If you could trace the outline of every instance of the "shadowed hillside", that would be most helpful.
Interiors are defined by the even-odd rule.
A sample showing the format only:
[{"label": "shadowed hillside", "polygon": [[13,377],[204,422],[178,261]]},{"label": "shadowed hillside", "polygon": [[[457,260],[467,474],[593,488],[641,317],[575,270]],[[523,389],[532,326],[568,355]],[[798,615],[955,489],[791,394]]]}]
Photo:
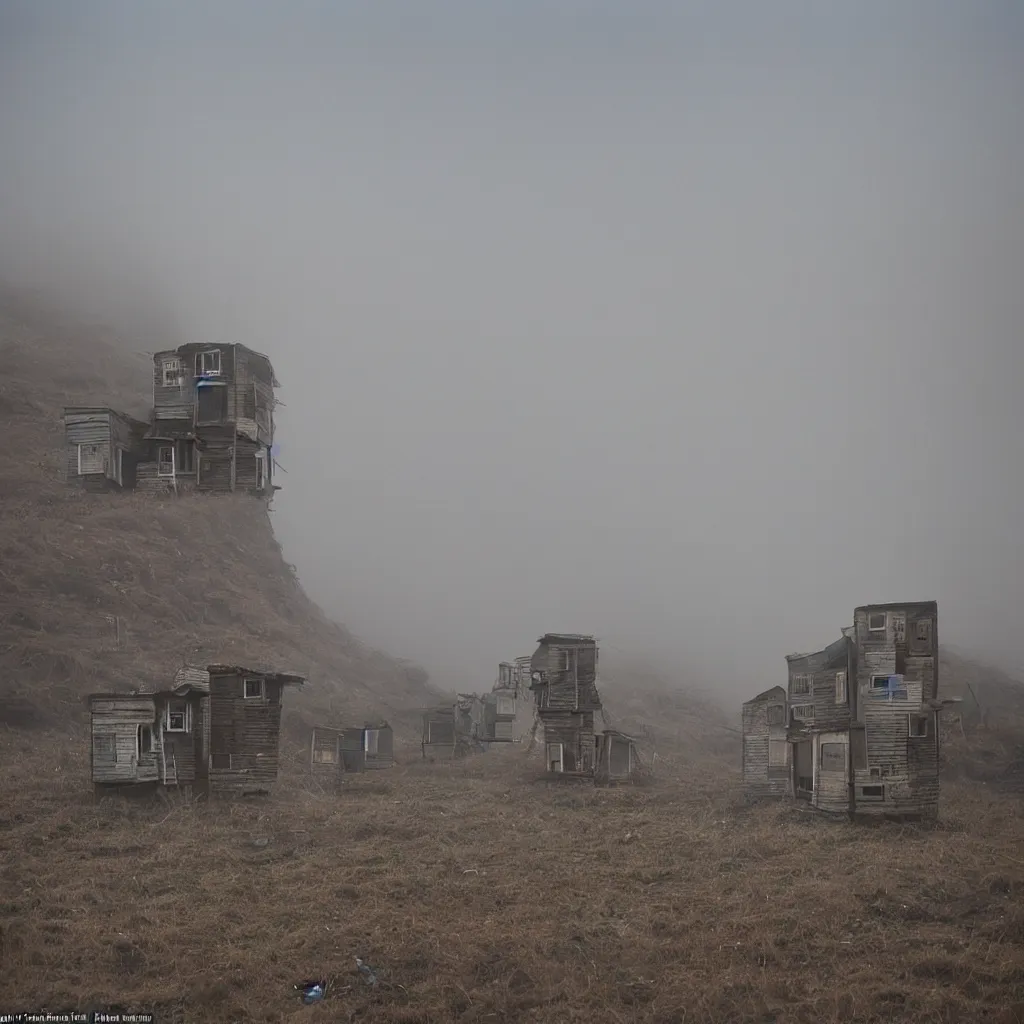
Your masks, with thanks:
[{"label": "shadowed hillside", "polygon": [[86,495],[61,483],[62,407],[71,404],[106,404],[144,418],[151,386],[151,361],[146,352],[165,340],[140,338],[136,346],[127,346],[106,329],[76,322],[30,299],[0,292],[0,415],[7,441],[0,452],[0,721],[13,725],[43,725],[82,711],[82,696],[90,691],[166,682],[181,663],[235,662],[256,667],[268,665],[309,675],[310,683],[286,705],[286,722],[296,725],[317,715],[356,716],[384,714],[398,721],[430,699],[424,671],[367,648],[308,599],[275,540],[265,504],[244,496],[205,496],[159,501],[128,494]]}]

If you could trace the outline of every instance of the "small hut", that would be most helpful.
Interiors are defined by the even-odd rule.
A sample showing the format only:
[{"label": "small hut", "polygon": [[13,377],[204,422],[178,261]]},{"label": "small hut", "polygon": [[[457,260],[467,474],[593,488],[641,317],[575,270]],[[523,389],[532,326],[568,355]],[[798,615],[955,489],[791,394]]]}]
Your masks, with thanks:
[{"label": "small hut", "polygon": [[612,782],[627,781],[633,778],[635,772],[639,767],[639,758],[636,739],[617,730],[607,729],[595,737],[595,782]]}]

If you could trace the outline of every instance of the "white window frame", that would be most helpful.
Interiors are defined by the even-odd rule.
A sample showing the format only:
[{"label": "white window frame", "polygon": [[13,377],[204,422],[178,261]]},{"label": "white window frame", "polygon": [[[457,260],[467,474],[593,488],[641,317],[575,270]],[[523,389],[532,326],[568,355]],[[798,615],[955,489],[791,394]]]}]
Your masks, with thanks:
[{"label": "white window frame", "polygon": [[[867,628],[869,632],[885,632],[887,628],[888,620],[887,612],[875,612],[867,614]],[[880,617],[882,621],[880,626],[872,626],[872,619]]]},{"label": "white window frame", "polygon": [[163,387],[180,387],[182,376],[182,368],[181,359],[177,357],[163,359],[161,368]]},{"label": "white window frame", "polygon": [[[102,461],[102,452],[103,444],[100,442],[91,442],[87,443],[79,443],[77,446],[77,453],[78,475],[91,475],[97,472],[103,472]],[[82,464],[82,450],[87,447],[97,449],[101,463],[101,468],[98,470],[92,470],[89,474],[83,473]]]},{"label": "white window frame", "polygon": [[516,698],[504,695],[498,695],[496,699],[496,714],[502,716],[513,716],[516,714],[515,699]]},{"label": "white window frame", "polygon": [[843,670],[836,673],[835,684],[835,703],[844,705],[848,703],[847,671]]},{"label": "white window frame", "polygon": [[559,656],[559,666],[557,671],[564,672],[568,672],[571,667],[571,651],[568,649],[562,649],[557,652]]},{"label": "white window frame", "polygon": [[[912,713],[908,715],[908,738],[920,739],[929,738],[931,735],[931,729],[930,716],[926,713]],[[915,732],[914,728],[915,719],[924,723],[924,732]]]},{"label": "white window frame", "polygon": [[[158,447],[157,458],[157,463],[158,477],[165,478],[172,478],[176,475],[175,468],[176,462],[174,444],[167,445],[162,445]],[[162,456],[165,451],[170,453],[170,472],[165,472],[164,467],[166,464],[163,460]]]},{"label": "white window frame", "polygon": [[[215,348],[201,351],[196,354],[196,364],[197,376],[222,376],[222,354],[220,348]],[[216,369],[207,369],[207,356],[216,356]]]},{"label": "white window frame", "polygon": [[[245,677],[243,680],[243,699],[248,700],[261,700],[265,699],[265,680],[257,678]],[[250,684],[256,684],[259,689],[258,693],[252,694],[248,693]]]},{"label": "white window frame", "polygon": [[[164,732],[175,733],[191,733],[191,704],[187,701],[170,701],[165,709],[164,722],[163,728]],[[176,727],[171,724],[171,718],[172,714],[177,715],[181,714],[183,717],[183,724],[181,728]],[[172,711],[172,704],[178,704],[182,705],[182,709]]]},{"label": "white window frame", "polygon": [[[812,694],[813,688],[813,676],[809,674],[795,674],[792,678],[790,684],[790,696],[808,696]],[[798,689],[798,683],[801,688]]]},{"label": "white window frame", "polygon": [[[380,729],[364,729],[363,736],[363,747],[364,753],[373,756],[377,755],[379,747]],[[372,750],[370,738],[372,733],[373,737]]]}]

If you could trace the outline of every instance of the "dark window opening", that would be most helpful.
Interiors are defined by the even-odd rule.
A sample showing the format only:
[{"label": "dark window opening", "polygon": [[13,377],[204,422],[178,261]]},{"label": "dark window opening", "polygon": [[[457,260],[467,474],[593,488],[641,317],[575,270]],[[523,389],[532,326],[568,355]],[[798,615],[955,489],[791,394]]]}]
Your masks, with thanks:
[{"label": "dark window opening", "polygon": [[264,697],[264,681],[260,679],[244,679],[244,698],[249,699],[259,699]]},{"label": "dark window opening", "polygon": [[767,725],[783,725],[785,721],[784,705],[770,705],[767,710]]},{"label": "dark window opening", "polygon": [[861,787],[860,791],[861,795],[864,799],[869,799],[880,800],[884,799],[884,785],[866,785]]},{"label": "dark window opening", "polygon": [[868,617],[868,629],[872,632],[878,632],[886,630],[886,615],[883,611],[882,613],[870,613]]},{"label": "dark window opening", "polygon": [[198,407],[197,418],[199,423],[212,423],[221,422],[227,419],[227,388],[222,385],[209,385],[198,388]]},{"label": "dark window opening", "polygon": [[909,728],[908,735],[912,738],[925,738],[929,736],[929,716],[922,714],[911,714],[909,717]]},{"label": "dark window opening", "polygon": [[174,451],[172,446],[160,446],[158,453],[158,476],[173,476],[175,471]]},{"label": "dark window opening", "polygon": [[231,756],[227,753],[211,753],[211,767],[215,769],[229,769],[231,766]]},{"label": "dark window opening", "polygon": [[138,747],[140,756],[152,753],[153,749],[153,743],[152,728],[148,725],[140,725],[138,731]]},{"label": "dark window opening", "polygon": [[220,350],[211,350],[196,354],[196,371],[197,375],[219,375],[221,372],[221,355]]},{"label": "dark window opening", "polygon": [[179,441],[176,454],[178,472],[185,473],[190,473],[194,471],[194,447],[191,441]]}]

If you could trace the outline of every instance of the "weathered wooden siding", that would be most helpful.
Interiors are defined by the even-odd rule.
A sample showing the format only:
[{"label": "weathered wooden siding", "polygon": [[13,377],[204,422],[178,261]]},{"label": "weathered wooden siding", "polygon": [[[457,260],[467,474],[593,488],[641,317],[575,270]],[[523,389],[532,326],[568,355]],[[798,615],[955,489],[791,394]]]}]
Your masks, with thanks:
[{"label": "weathered wooden siding", "polygon": [[434,709],[425,713],[423,717],[422,751],[424,758],[452,758],[456,751],[456,739],[455,708],[451,707]]},{"label": "weathered wooden siding", "polygon": [[332,784],[337,782],[343,770],[343,766],[340,745],[341,734],[339,730],[317,726],[311,732],[310,771],[312,776],[322,782]]},{"label": "weathered wooden siding", "polygon": [[[91,757],[93,782],[104,784],[125,784],[157,781],[159,777],[157,754],[156,705],[153,697],[127,696],[95,698],[91,701]],[[138,732],[140,726],[150,726],[153,734],[153,752],[141,755],[138,750]]]},{"label": "weathered wooden siding", "polygon": [[[178,351],[165,351],[154,354],[154,380],[153,403],[155,420],[186,420],[191,423],[194,417],[195,395],[195,384],[194,365],[189,365],[187,360],[181,358]],[[171,385],[164,385],[163,367],[165,360],[176,360],[181,363],[178,383]]]},{"label": "weathered wooden siding", "polygon": [[552,709],[540,711],[545,747],[549,744],[561,743],[563,750],[563,771],[567,773],[589,774],[594,771],[595,746],[593,720],[593,711],[575,712]]},{"label": "weathered wooden siding", "polygon": [[[106,410],[77,410],[67,409],[65,413],[65,481],[86,488],[99,486],[104,487],[113,473],[111,446],[111,414]],[[79,474],[79,444],[88,447],[83,467],[84,472]]]},{"label": "weathered wooden siding", "polygon": [[[786,692],[781,686],[747,703],[742,706],[742,778],[745,797],[750,800],[783,797],[788,791],[791,772],[789,753],[790,747],[787,741],[787,715]],[[778,721],[769,724],[769,708],[781,708]]]},{"label": "weathered wooden siding", "polygon": [[243,678],[259,678],[259,675],[215,674],[211,672],[210,689],[211,733],[209,779],[211,793],[269,791],[277,780],[279,764],[279,738],[281,714],[281,683],[271,679],[264,679],[264,697],[247,699],[243,695]]},{"label": "weathered wooden siding", "polygon": [[595,642],[586,640],[573,641],[543,638],[531,660],[531,672],[540,672],[543,678],[540,684],[530,684],[537,693],[537,707],[566,710],[593,711],[601,708],[601,700],[596,684],[598,650]]},{"label": "weathered wooden siding", "polygon": [[393,730],[388,726],[368,728],[362,731],[364,758],[364,767],[368,770],[386,769],[394,766],[394,755]]}]

